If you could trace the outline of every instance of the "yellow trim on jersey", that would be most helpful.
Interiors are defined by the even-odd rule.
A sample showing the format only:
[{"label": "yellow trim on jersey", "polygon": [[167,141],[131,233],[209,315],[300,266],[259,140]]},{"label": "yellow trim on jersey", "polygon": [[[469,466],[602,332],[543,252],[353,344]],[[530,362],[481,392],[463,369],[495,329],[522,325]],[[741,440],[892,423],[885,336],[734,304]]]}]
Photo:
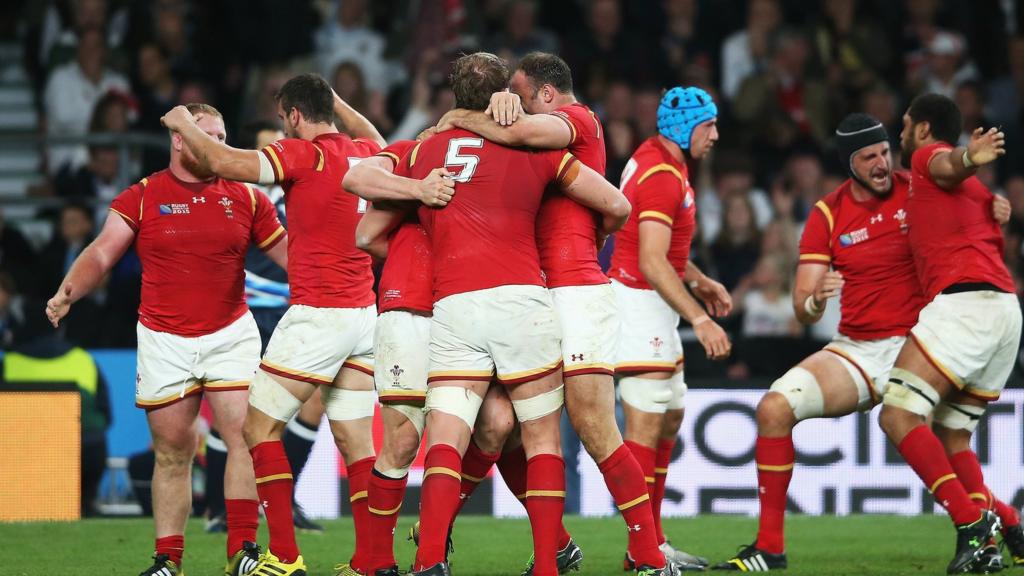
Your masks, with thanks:
[{"label": "yellow trim on jersey", "polygon": [[819,201],[814,205],[819,208],[825,216],[828,222],[829,229],[830,236],[834,229],[834,219],[830,209],[823,201]]},{"label": "yellow trim on jersey", "polygon": [[661,468],[655,467],[654,471],[656,475],[663,475],[667,474],[668,470],[668,468]]},{"label": "yellow trim on jersey", "polygon": [[382,151],[377,154],[377,156],[385,157],[393,161],[393,163],[396,167],[399,163],[401,159],[395,154],[389,151]]},{"label": "yellow trim on jersey", "polygon": [[251,185],[245,183],[245,186],[248,191],[250,196],[251,208],[252,214],[255,215],[256,213],[257,203],[254,190]]},{"label": "yellow trim on jersey", "polygon": [[315,169],[318,172],[324,171],[323,170],[325,162],[325,156],[323,152],[319,147],[314,144],[313,147],[317,150],[319,159],[318,158],[318,163]]},{"label": "yellow trim on jersey", "polygon": [[988,497],[986,494],[974,492],[968,494],[969,498],[976,500],[984,500],[987,506],[988,501]]},{"label": "yellow trim on jersey", "polygon": [[652,210],[641,211],[638,217],[638,220],[641,221],[647,218],[653,218],[662,221],[670,226],[674,225],[674,219],[667,215],[661,212]]},{"label": "yellow trim on jersey", "polygon": [[279,226],[277,230],[273,233],[266,239],[258,244],[257,247],[261,249],[267,246],[271,243],[282,234],[285,230],[284,228]]},{"label": "yellow trim on jersey", "polygon": [[620,511],[623,511],[650,499],[649,494],[645,494],[635,499],[617,506]]},{"label": "yellow trim on jersey", "polygon": [[556,174],[561,174],[563,169],[569,161],[573,158],[572,154],[567,152],[562,158],[561,160]]},{"label": "yellow trim on jersey", "polygon": [[638,185],[642,184],[644,180],[659,172],[670,172],[682,181],[683,177],[677,168],[667,163],[661,163],[649,169],[638,179],[637,184]]},{"label": "yellow trim on jersey", "polygon": [[497,377],[500,380],[515,380],[550,371],[558,367],[562,362],[561,357],[559,359],[549,364],[539,368],[517,372],[506,374],[498,374]]},{"label": "yellow trim on jersey", "polygon": [[565,498],[565,491],[549,490],[528,490],[525,494],[525,498],[536,497],[556,497]]},{"label": "yellow trim on jersey", "polygon": [[460,481],[461,481],[461,475],[457,472],[449,468],[441,467],[432,467],[425,470],[423,476],[424,481],[428,476],[436,474],[442,474],[450,476]]},{"label": "yellow trim on jersey", "polygon": [[810,261],[831,262],[831,256],[827,254],[809,253],[799,255],[799,261]]},{"label": "yellow trim on jersey", "polygon": [[[144,204],[144,193],[140,197],[139,215],[137,223],[140,227],[143,214]],[[148,178],[143,178],[139,183],[141,184],[142,188],[148,187]]]},{"label": "yellow trim on jersey", "polygon": [[219,388],[237,388],[243,385],[247,386],[251,385],[249,380],[241,380],[227,381],[219,380],[221,381],[204,382],[203,387],[215,390]]},{"label": "yellow trim on jersey", "polygon": [[201,385],[197,382],[185,388],[184,393],[176,393],[157,400],[145,400],[137,398],[135,401],[138,406],[158,406],[172,402],[190,395],[200,389]]},{"label": "yellow trim on jersey", "polygon": [[929,489],[933,494],[937,488],[942,484],[946,482],[957,478],[956,474],[951,473],[943,476],[936,480]]},{"label": "yellow trim on jersey", "polygon": [[146,187],[148,184],[148,179],[149,178],[145,177],[138,182],[144,187]]},{"label": "yellow trim on jersey", "polygon": [[570,145],[574,143],[577,139],[578,135],[576,128],[571,120],[565,112],[558,111],[551,114],[559,118],[565,122],[568,126],[571,134]]},{"label": "yellow trim on jersey", "polygon": [[255,481],[256,484],[260,484],[277,480],[293,479],[293,475],[290,473],[283,473],[281,474],[277,474],[264,477],[256,478]]},{"label": "yellow trim on jersey", "polygon": [[350,497],[350,503],[368,497],[368,490],[364,490],[353,494]]},{"label": "yellow trim on jersey", "polygon": [[422,144],[422,140],[421,142],[417,143],[410,153],[409,160],[409,168],[413,167],[416,161],[419,149]]},{"label": "yellow trim on jersey", "polygon": [[123,213],[111,207],[109,210],[116,213],[123,218],[126,222],[130,223],[133,227],[139,225],[135,221]]},{"label": "yellow trim on jersey", "polygon": [[269,145],[264,148],[268,153],[274,165],[276,174],[276,181],[278,182],[282,181],[284,177],[282,165],[272,145]]},{"label": "yellow trim on jersey", "polygon": [[777,465],[757,464],[756,466],[758,470],[766,471],[771,472],[784,472],[792,470],[794,467],[794,463],[783,465]]},{"label": "yellow trim on jersey", "polygon": [[376,515],[383,516],[390,516],[395,514],[399,512],[402,506],[400,503],[399,505],[394,508],[390,510],[384,510],[371,507],[368,507],[369,512]]},{"label": "yellow trim on jersey", "polygon": [[654,484],[656,480],[654,477],[646,477],[645,475],[645,482],[648,484]]},{"label": "yellow trim on jersey", "polygon": [[333,382],[333,378],[331,378],[317,374],[300,370],[288,368],[275,363],[264,358],[260,363],[276,371],[304,378],[311,379],[327,384],[331,384]]}]

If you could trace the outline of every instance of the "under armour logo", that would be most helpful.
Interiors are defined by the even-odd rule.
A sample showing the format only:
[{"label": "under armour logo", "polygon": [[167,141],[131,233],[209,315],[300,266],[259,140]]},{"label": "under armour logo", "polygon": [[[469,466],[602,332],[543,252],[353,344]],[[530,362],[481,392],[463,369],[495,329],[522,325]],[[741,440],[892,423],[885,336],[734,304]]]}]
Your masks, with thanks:
[{"label": "under armour logo", "polygon": [[584,355],[582,354],[571,354],[571,360],[574,362],[580,362],[584,360]]},{"label": "under armour logo", "polygon": [[206,198],[201,196],[194,196],[192,199],[193,204],[201,203],[205,203],[206,202]]},{"label": "under armour logo", "polygon": [[636,524],[632,525],[627,525],[627,530],[630,532],[637,532],[641,531],[641,525],[639,524]]},{"label": "under armour logo", "polygon": [[269,503],[266,499],[261,502],[261,506],[265,509],[269,508]]},{"label": "under armour logo", "polygon": [[884,217],[881,213],[871,217],[870,220],[870,224],[872,224],[879,223],[883,221]]}]

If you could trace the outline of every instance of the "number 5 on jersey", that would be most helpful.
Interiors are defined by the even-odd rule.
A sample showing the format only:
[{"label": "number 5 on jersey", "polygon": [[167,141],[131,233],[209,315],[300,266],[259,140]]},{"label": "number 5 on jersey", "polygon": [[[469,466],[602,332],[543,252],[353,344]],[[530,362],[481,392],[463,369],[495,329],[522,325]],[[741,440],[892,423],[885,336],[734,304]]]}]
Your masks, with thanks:
[{"label": "number 5 on jersey", "polygon": [[483,147],[483,138],[457,138],[450,140],[445,159],[445,168],[454,174],[453,179],[456,182],[469,182],[478,167],[480,160],[479,156],[472,154],[465,154],[461,151],[467,148],[472,149],[474,148],[479,149]]}]

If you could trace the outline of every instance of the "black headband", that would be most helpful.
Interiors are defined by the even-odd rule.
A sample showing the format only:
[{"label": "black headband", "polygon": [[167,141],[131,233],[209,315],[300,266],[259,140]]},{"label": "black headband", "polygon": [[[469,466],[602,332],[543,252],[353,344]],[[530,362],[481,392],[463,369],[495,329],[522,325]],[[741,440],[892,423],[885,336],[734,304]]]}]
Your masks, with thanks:
[{"label": "black headband", "polygon": [[840,159],[851,177],[856,177],[852,167],[852,159],[854,154],[865,147],[875,144],[888,141],[888,135],[882,123],[872,119],[875,123],[855,130],[845,131],[840,128],[835,131],[836,145]]}]

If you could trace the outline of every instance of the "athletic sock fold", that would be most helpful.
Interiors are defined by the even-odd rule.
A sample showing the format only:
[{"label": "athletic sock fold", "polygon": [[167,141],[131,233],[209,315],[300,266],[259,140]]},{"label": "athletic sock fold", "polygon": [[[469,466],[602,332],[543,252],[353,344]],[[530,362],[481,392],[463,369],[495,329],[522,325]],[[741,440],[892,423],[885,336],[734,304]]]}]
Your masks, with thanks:
[{"label": "athletic sock fold", "polygon": [[227,534],[227,558],[231,558],[242,548],[245,541],[256,542],[259,519],[258,514],[259,503],[255,500],[243,499],[225,499]]},{"label": "athletic sock fold", "polygon": [[252,456],[258,495],[265,514],[269,533],[269,550],[282,561],[286,563],[294,562],[299,556],[293,523],[292,496],[294,482],[290,466],[281,441],[269,441],[258,444],[250,450]]},{"label": "athletic sock fold", "polygon": [[154,548],[157,555],[166,554],[172,562],[181,568],[184,548],[184,535],[172,535],[155,539],[155,544]]}]

